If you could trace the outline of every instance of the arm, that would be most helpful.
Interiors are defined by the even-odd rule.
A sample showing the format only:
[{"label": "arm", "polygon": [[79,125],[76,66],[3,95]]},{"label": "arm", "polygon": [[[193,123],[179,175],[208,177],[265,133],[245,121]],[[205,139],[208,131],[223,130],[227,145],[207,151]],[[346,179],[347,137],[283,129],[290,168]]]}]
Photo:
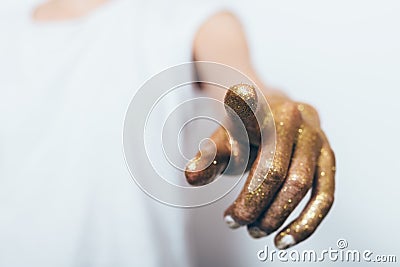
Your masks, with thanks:
[{"label": "arm", "polygon": [[[193,56],[195,61],[209,61],[221,63],[237,69],[243,73],[256,83],[260,89],[264,91],[267,97],[270,96],[280,96],[285,97],[284,93],[269,87],[266,87],[257,74],[252,65],[250,54],[244,31],[240,22],[231,12],[220,12],[209,18],[200,28],[196,34],[193,45]],[[199,73],[200,77],[202,75],[206,76],[206,73]],[[217,99],[223,99],[222,95]]]},{"label": "arm", "polygon": [[[194,42],[194,59],[202,61],[212,61],[228,65],[241,71],[257,84],[269,102],[274,120],[276,136],[275,152],[271,163],[270,156],[266,157],[266,147],[256,147],[257,158],[252,162],[249,176],[244,187],[235,202],[225,211],[224,218],[227,224],[232,228],[246,225],[250,235],[256,238],[265,236],[279,229],[291,213],[312,187],[312,195],[307,205],[298,218],[285,227],[276,235],[275,242],[276,246],[281,249],[290,247],[308,238],[316,229],[327,214],[333,203],[334,191],[335,160],[333,152],[321,128],[317,111],[309,105],[295,102],[280,92],[264,85],[259,78],[252,66],[248,47],[243,30],[238,20],[230,12],[222,12],[211,17],[197,32]],[[228,161],[236,158],[231,153],[233,149],[229,144],[238,143],[235,151],[240,151],[240,141],[232,142],[235,137],[227,134],[221,127],[210,138],[216,143],[217,151],[215,159],[216,164],[212,164],[204,169],[204,162],[210,162],[210,154],[203,150],[190,162],[186,171],[187,180],[194,185],[201,185],[209,182],[224,171]],[[253,89],[249,86],[241,87],[239,91],[237,86],[229,89],[224,98],[225,104],[237,112],[250,136],[260,136],[260,128],[253,127],[255,121],[243,107],[255,99]],[[263,181],[255,191],[250,191],[248,186],[253,178]],[[212,88],[205,86],[203,90],[208,90],[216,99],[223,99],[224,95],[216,95]],[[206,80],[208,70],[197,70],[200,77]],[[241,110],[235,110],[236,106],[240,106]]]}]

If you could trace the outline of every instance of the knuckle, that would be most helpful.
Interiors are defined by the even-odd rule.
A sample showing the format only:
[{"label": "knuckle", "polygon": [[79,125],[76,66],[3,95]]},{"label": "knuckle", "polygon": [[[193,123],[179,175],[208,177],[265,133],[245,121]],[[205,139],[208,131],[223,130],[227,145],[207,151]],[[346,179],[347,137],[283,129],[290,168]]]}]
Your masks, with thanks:
[{"label": "knuckle", "polygon": [[299,175],[294,175],[289,177],[290,187],[293,191],[292,195],[297,196],[298,194],[302,194],[305,191],[309,189],[312,185],[312,177],[308,177],[307,175],[301,174],[297,174]]},{"label": "knuckle", "polygon": [[329,209],[333,204],[334,202],[334,195],[329,194],[326,198],[326,202]]},{"label": "knuckle", "polygon": [[[309,112],[317,113],[317,111],[315,107],[307,103],[299,103],[299,105],[301,105],[305,108],[303,109]],[[301,110],[301,107],[300,108]]]},{"label": "knuckle", "polygon": [[324,209],[329,210],[332,205],[333,205],[334,201],[334,195],[329,193],[320,193],[319,198],[322,202],[323,204],[324,202]]},{"label": "knuckle", "polygon": [[335,167],[336,162],[335,158],[335,154],[333,150],[332,149],[332,148],[324,146],[322,151],[324,152],[323,154],[326,158],[329,163],[334,167]]},{"label": "knuckle", "polygon": [[316,140],[320,141],[321,139],[319,132],[320,131],[316,128],[311,126],[312,125],[306,124],[305,125],[303,128],[303,132],[311,137],[312,140]]},{"label": "knuckle", "polygon": [[282,108],[286,110],[288,113],[290,115],[294,117],[300,117],[301,115],[300,111],[296,103],[289,101],[287,101],[282,104]]},{"label": "knuckle", "polygon": [[317,109],[311,105],[306,103],[298,103],[298,110],[301,111],[302,118],[306,121],[312,125],[319,126],[320,124],[320,118]]},{"label": "knuckle", "polygon": [[[277,115],[279,116],[286,115],[284,116],[290,118],[297,117],[301,117],[300,112],[297,108],[297,105],[293,102],[289,101],[285,101],[281,103],[276,111]],[[290,116],[285,116],[288,115]]]}]

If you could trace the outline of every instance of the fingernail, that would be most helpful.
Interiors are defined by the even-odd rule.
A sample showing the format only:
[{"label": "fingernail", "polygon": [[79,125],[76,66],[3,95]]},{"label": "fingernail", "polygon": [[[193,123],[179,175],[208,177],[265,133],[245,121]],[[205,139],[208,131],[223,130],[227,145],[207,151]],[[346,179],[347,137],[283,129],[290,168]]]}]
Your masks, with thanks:
[{"label": "fingernail", "polygon": [[248,231],[251,236],[255,238],[259,238],[267,236],[267,233],[262,230],[258,227],[257,226],[253,226],[248,228]]},{"label": "fingernail", "polygon": [[225,223],[231,228],[234,229],[241,227],[240,226],[232,217],[231,215],[226,215],[224,218]]},{"label": "fingernail", "polygon": [[190,160],[186,167],[188,171],[195,171],[197,166],[196,162],[197,163],[195,159],[191,159],[193,160]]},{"label": "fingernail", "polygon": [[281,239],[276,242],[276,247],[279,249],[285,249],[290,247],[296,244],[294,237],[291,235],[286,235],[281,238]]}]

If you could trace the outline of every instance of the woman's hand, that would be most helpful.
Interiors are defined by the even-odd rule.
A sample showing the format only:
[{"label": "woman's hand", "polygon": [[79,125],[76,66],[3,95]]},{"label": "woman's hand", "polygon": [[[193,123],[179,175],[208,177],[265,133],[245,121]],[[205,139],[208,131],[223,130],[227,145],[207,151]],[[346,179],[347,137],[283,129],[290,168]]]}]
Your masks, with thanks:
[{"label": "woman's hand", "polygon": [[[275,237],[275,245],[280,249],[288,248],[308,238],[315,230],[327,214],[334,200],[334,193],[335,157],[326,137],[321,129],[318,115],[315,109],[309,105],[295,102],[285,97],[276,95],[268,97],[271,113],[266,112],[265,106],[261,105],[255,90],[252,86],[241,84],[230,88],[224,99],[230,123],[230,129],[219,128],[211,137],[216,146],[217,151],[212,147],[202,149],[187,165],[186,176],[189,183],[193,185],[202,185],[210,182],[226,170],[229,161],[233,161],[233,166],[248,164],[250,172],[244,187],[236,200],[225,212],[224,218],[229,227],[234,228],[246,225],[250,235],[256,238],[266,236],[279,229],[291,213],[312,187],[312,197],[299,217],[283,228]],[[248,143],[243,142],[240,136],[235,135],[235,115],[239,116],[246,129],[250,143],[250,157],[244,156],[241,152]],[[275,130],[275,150],[271,149],[271,142],[260,142],[262,133]]]}]

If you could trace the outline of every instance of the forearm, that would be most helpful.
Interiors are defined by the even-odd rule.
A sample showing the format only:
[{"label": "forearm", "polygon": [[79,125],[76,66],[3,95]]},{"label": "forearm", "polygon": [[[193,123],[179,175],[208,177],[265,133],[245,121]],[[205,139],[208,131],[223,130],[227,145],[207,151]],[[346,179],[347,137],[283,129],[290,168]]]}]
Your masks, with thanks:
[{"label": "forearm", "polygon": [[[240,23],[235,16],[228,12],[222,12],[213,16],[205,23],[202,26],[197,33],[194,42],[193,48],[194,60],[203,61],[208,61],[220,63],[236,69],[249,78],[264,94],[267,99],[272,102],[289,98],[281,91],[273,88],[265,84],[255,70],[252,63],[245,34]],[[207,93],[218,99],[222,99],[225,93],[220,90],[215,90],[212,86],[202,85],[203,90],[207,91]],[[213,71],[206,68],[198,68],[197,73],[202,80],[206,80],[209,75],[208,71]]]}]

